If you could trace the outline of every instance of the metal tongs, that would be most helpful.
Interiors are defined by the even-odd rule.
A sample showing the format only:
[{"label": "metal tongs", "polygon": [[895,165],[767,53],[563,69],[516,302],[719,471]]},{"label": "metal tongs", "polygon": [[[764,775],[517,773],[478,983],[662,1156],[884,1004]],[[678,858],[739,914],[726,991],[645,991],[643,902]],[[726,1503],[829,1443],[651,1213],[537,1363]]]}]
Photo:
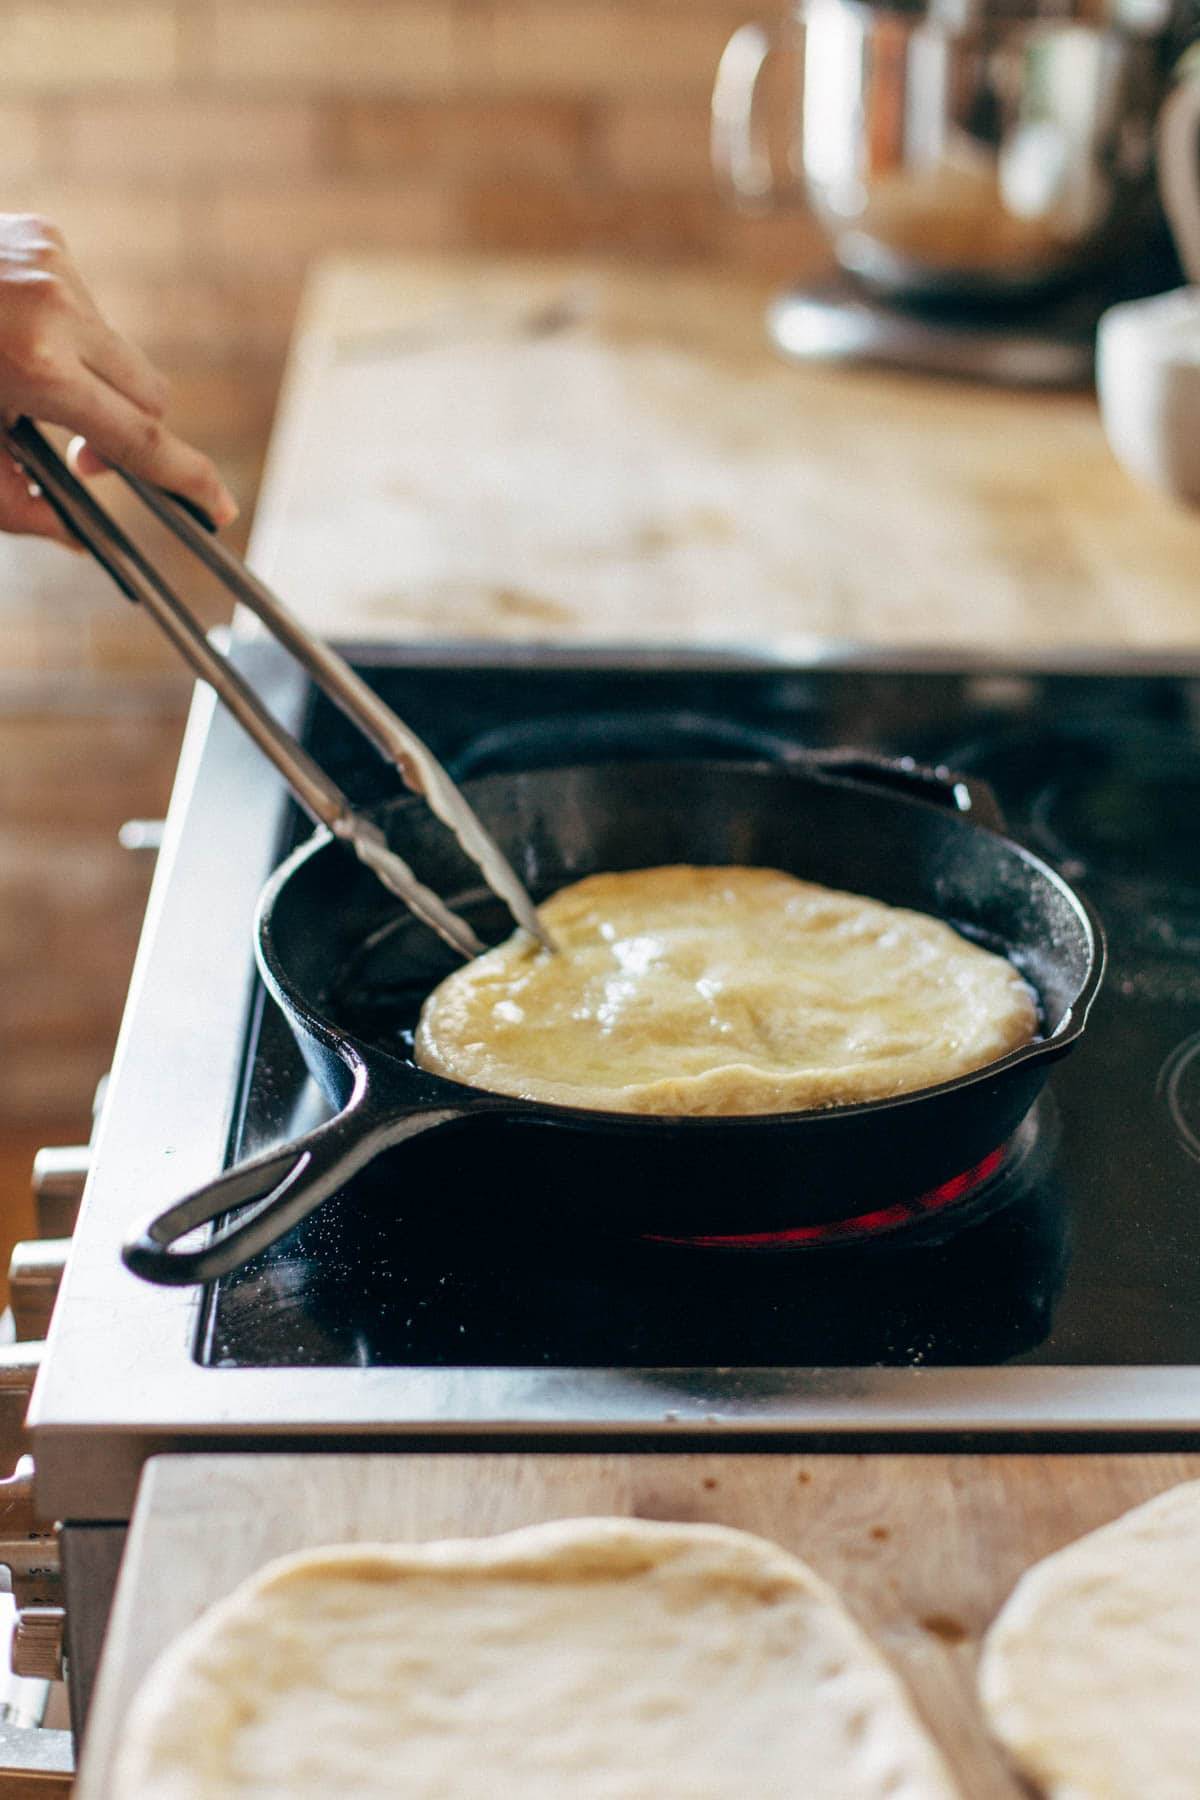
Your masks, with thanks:
[{"label": "metal tongs", "polygon": [[[70,470],[31,421],[21,418],[5,432],[7,451],[37,485],[51,506],[130,600],[141,603],[199,677],[205,681],[282,774],[303,808],[353,851],[381,882],[462,956],[470,958],[486,948],[470,925],[419,879],[372,820],[354,810],[348,797],[269,711],[240,672],[215,647],[176,590]],[[399,772],[407,786],[425,799],[521,926],[551,951],[555,947],[511,864],[431,751],[330,646],[307,631],[269,588],[216,538],[213,523],[188,501],[157,488],[123,469],[114,471],[160,521],[246,606]]]}]

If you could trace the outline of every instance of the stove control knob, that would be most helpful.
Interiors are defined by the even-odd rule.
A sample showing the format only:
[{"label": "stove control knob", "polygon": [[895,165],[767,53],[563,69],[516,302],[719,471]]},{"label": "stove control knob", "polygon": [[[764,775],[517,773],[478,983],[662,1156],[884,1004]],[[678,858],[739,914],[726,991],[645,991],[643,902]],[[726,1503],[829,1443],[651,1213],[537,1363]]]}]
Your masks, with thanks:
[{"label": "stove control knob", "polygon": [[26,1606],[17,1611],[11,1646],[11,1665],[13,1674],[19,1677],[55,1681],[62,1681],[64,1672],[63,1662],[65,1614],[61,1606]]},{"label": "stove control knob", "polygon": [[19,1459],[15,1472],[8,1480],[0,1481],[0,1564],[8,1567],[12,1594],[17,1608],[55,1608],[61,1600],[59,1545],[56,1532],[37,1521],[34,1500],[34,1466],[32,1458],[26,1455]]},{"label": "stove control knob", "polygon": [[24,1241],[14,1245],[9,1268],[10,1304],[18,1340],[40,1340],[46,1337],[71,1242],[69,1236]]},{"label": "stove control knob", "polygon": [[72,1232],[90,1165],[91,1150],[89,1145],[42,1147],[34,1158],[32,1181],[39,1233],[48,1238],[65,1237]]},{"label": "stove control knob", "polygon": [[125,821],[119,828],[118,839],[121,848],[132,851],[148,851],[156,853],[161,849],[165,827],[165,819],[134,818]]},{"label": "stove control knob", "polygon": [[18,1459],[28,1448],[24,1430],[25,1418],[40,1362],[43,1345],[38,1342],[0,1345],[0,1475],[12,1470]]}]

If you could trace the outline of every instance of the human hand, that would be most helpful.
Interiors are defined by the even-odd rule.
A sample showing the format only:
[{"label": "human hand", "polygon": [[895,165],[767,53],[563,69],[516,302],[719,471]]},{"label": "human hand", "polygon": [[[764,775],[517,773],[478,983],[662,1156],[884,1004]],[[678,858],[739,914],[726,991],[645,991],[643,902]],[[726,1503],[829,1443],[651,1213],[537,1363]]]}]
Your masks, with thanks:
[{"label": "human hand", "polygon": [[[80,476],[96,475],[113,463],[192,500],[221,525],[236,518],[237,506],[210,460],[172,433],[163,422],[167,403],[167,383],[145,356],[108,326],[89,295],[56,228],[36,215],[0,213],[0,424],[24,415],[82,434],[71,450],[72,465]],[[30,493],[27,478],[8,457],[0,455],[0,530],[41,535],[75,545],[75,541],[44,498]]]}]

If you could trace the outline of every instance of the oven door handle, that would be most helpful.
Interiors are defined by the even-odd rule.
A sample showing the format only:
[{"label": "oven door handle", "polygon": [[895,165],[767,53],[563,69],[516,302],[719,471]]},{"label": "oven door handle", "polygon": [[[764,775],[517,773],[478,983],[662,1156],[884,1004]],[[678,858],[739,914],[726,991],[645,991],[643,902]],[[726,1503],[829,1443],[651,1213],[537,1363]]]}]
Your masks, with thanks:
[{"label": "oven door handle", "polygon": [[[230,1169],[178,1201],[131,1234],[121,1249],[124,1266],[141,1278],[160,1285],[204,1284],[232,1272],[274,1243],[385,1151],[408,1139],[466,1117],[468,1107],[424,1104],[418,1108],[381,1110],[370,1103],[364,1071],[347,1106],[339,1114],[300,1137]],[[250,1214],[221,1225],[205,1242],[187,1250],[178,1247],[181,1239],[227,1214],[251,1206]]]}]

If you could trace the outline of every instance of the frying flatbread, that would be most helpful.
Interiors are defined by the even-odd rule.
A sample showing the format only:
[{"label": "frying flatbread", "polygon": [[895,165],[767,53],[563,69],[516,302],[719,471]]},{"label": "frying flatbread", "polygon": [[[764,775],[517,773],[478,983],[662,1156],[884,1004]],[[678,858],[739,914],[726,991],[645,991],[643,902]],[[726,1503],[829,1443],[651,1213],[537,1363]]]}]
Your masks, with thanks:
[{"label": "frying flatbread", "polygon": [[402,1546],[344,1546],[292,1556],[268,1567],[203,1617],[158,1661],[131,1712],[111,1800],[453,1800],[857,1800],[950,1800],[956,1789],[899,1682],[832,1592],[796,1559],[760,1538],[715,1526],[585,1518],[542,1525],[493,1538]]},{"label": "frying flatbread", "polygon": [[552,955],[522,932],[450,975],[425,1002],[416,1036],[416,1059],[426,1069],[477,1088],[570,1106],[641,1113],[730,1115],[781,1112],[884,1098],[944,1081],[988,1064],[1034,1036],[1038,1020],[1030,991],[1011,962],[973,945],[939,919],[759,868],[671,866],[589,877],[555,894],[539,910],[559,949]]},{"label": "frying flatbread", "polygon": [[1200,1787],[1200,1481],[1171,1489],[1038,1564],[1022,1577],[985,1639],[980,1669],[980,1693],[993,1730],[1020,1768],[1053,1800],[1194,1800]]}]

